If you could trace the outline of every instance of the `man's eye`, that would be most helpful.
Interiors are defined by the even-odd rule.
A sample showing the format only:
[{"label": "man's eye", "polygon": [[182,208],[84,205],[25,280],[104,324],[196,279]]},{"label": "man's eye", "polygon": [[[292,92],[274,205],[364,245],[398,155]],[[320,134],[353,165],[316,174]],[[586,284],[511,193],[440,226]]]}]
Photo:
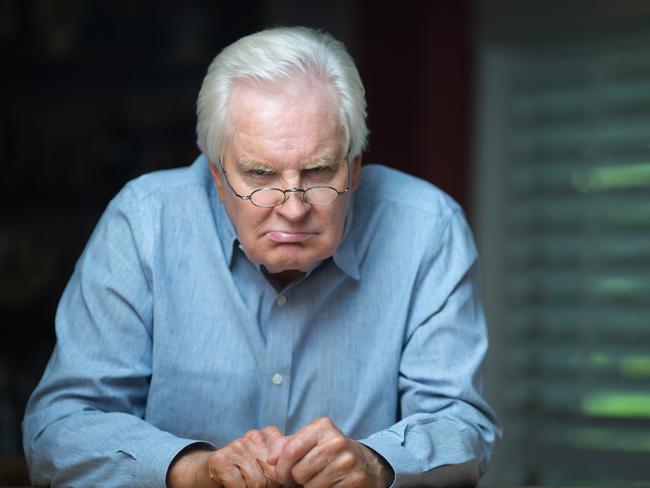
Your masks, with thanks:
[{"label": "man's eye", "polygon": [[261,177],[270,176],[271,172],[267,170],[261,169],[252,169],[247,172],[250,176],[257,177]]},{"label": "man's eye", "polygon": [[333,170],[332,168],[327,166],[323,166],[321,167],[311,168],[307,170],[310,174],[328,174],[334,171]]}]

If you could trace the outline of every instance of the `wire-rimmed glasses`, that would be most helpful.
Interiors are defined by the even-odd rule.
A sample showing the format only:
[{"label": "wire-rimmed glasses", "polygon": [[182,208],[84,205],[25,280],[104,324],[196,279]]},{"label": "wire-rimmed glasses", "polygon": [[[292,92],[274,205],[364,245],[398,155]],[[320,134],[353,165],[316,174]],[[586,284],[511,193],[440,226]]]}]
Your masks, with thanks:
[{"label": "wire-rimmed glasses", "polygon": [[334,187],[322,185],[313,186],[305,189],[296,188],[292,188],[284,190],[278,188],[264,187],[255,189],[248,195],[241,195],[237,193],[230,183],[220,159],[218,162],[219,168],[227,184],[233,194],[243,200],[248,201],[255,206],[263,208],[272,208],[284,204],[289,197],[289,193],[300,193],[303,202],[314,206],[320,206],[332,204],[340,197],[350,191],[351,187],[351,176],[349,168],[348,170],[348,185],[343,191],[339,191]]}]

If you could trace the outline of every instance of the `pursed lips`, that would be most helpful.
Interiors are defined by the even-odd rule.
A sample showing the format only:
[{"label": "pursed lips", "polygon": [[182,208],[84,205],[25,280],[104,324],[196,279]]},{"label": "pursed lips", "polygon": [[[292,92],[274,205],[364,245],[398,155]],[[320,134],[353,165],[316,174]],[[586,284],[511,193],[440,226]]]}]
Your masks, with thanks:
[{"label": "pursed lips", "polygon": [[317,234],[315,232],[293,231],[270,231],[265,234],[273,241],[280,243],[295,243],[304,242]]}]

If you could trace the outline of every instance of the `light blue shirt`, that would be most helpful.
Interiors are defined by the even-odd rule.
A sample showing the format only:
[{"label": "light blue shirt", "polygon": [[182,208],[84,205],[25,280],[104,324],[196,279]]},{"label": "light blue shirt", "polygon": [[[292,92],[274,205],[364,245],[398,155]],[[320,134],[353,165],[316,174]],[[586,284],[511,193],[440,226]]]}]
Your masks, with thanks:
[{"label": "light blue shirt", "polygon": [[24,446],[33,483],[59,485],[164,487],[167,470],[177,452],[200,440],[222,447],[251,429],[274,425],[289,435],[319,416],[329,416],[347,436],[361,441],[382,455],[396,472],[395,486],[428,485],[460,476],[475,480],[488,468],[499,426],[483,395],[483,363],[488,341],[479,293],[477,253],[461,209],[446,195],[426,182],[382,166],[365,166],[348,212],[344,236],[334,256],[315,267],[303,279],[281,290],[275,289],[238,247],[236,232],[217,195],[203,155],[190,167],[147,174],[129,183],[111,202],[91,237],[64,292],[56,314],[57,344],[43,377],[28,404],[24,423]]}]

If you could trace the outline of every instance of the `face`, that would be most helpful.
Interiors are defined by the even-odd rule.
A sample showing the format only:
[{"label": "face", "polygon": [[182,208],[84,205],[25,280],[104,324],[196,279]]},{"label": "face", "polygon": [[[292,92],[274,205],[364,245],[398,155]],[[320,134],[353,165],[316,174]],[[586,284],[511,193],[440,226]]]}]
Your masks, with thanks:
[{"label": "face", "polygon": [[[324,185],[343,191],[351,180],[353,190],[358,186],[361,158],[351,162],[345,161],[347,146],[339,122],[337,97],[331,87],[314,80],[291,80],[280,84],[256,85],[242,85],[234,88],[230,101],[230,137],[222,158],[222,164],[229,182],[239,195],[248,195],[257,188],[270,187],[283,189],[296,188],[305,189],[311,186]],[[251,261],[264,265],[270,273],[288,276],[296,272],[304,272],[313,264],[332,255],[341,241],[349,200],[349,193],[342,196],[332,204],[323,206],[312,206],[303,202],[299,193],[289,193],[285,204],[272,208],[259,208],[233,194],[215,166],[211,164],[210,168],[220,197],[236,229],[244,252]]]}]

